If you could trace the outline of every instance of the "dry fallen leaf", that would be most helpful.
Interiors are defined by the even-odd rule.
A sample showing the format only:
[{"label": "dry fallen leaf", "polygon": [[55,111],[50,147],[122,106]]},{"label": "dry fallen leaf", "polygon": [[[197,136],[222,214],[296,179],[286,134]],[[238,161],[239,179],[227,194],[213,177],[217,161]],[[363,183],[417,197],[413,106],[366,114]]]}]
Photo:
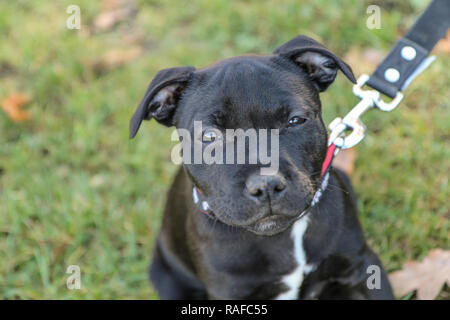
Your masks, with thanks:
[{"label": "dry fallen leaf", "polygon": [[354,168],[354,164],[356,156],[354,149],[344,149],[339,152],[337,156],[333,159],[332,165],[337,168],[343,171],[349,176],[353,175]]},{"label": "dry fallen leaf", "polygon": [[22,110],[22,106],[29,102],[29,98],[25,94],[19,93],[12,93],[5,99],[1,103],[2,108],[9,117],[9,118],[15,122],[20,122],[29,119],[29,112],[26,110]]},{"label": "dry fallen leaf", "polygon": [[422,262],[410,261],[403,264],[403,269],[394,272],[389,275],[389,278],[394,290],[395,294],[400,297],[414,290],[417,290],[417,300],[432,300],[439,294],[444,284],[450,285],[450,251],[448,250],[436,249],[429,252],[428,256],[423,259]]},{"label": "dry fallen leaf", "polygon": [[135,46],[125,49],[115,49],[108,52],[102,56],[96,61],[93,64],[93,69],[98,73],[103,73],[105,72],[121,66],[132,60],[136,59],[143,54],[143,48],[139,46]]},{"label": "dry fallen leaf", "polygon": [[136,14],[136,7],[133,0],[102,0],[102,12],[95,18],[94,22],[94,26],[96,30],[103,31],[107,31],[114,27],[118,23],[128,19],[132,17]]},{"label": "dry fallen leaf", "polygon": [[433,53],[438,53],[449,54],[450,52],[450,31],[448,31],[445,37],[440,40],[433,51]]}]

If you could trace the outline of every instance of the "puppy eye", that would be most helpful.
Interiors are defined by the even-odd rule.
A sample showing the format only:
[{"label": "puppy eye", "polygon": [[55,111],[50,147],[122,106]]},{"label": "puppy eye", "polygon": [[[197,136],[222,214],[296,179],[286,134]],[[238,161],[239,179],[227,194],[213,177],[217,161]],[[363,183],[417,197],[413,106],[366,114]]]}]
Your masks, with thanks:
[{"label": "puppy eye", "polygon": [[296,116],[292,117],[289,121],[289,126],[295,126],[300,125],[306,122],[307,120],[307,119],[299,117],[300,116]]},{"label": "puppy eye", "polygon": [[208,129],[203,132],[202,139],[203,142],[212,142],[219,138],[217,137],[219,136],[216,130],[212,129]]}]

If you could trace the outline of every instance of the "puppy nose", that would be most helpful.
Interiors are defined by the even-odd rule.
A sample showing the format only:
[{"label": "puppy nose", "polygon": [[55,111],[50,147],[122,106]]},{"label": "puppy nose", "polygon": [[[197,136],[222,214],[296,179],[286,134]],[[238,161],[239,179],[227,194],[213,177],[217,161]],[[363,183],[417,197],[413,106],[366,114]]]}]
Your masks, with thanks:
[{"label": "puppy nose", "polygon": [[286,188],[286,183],[283,177],[276,175],[267,176],[257,175],[252,175],[247,179],[246,184],[246,192],[249,198],[257,202],[262,202],[266,201],[270,198],[272,200],[278,199],[284,192]]}]

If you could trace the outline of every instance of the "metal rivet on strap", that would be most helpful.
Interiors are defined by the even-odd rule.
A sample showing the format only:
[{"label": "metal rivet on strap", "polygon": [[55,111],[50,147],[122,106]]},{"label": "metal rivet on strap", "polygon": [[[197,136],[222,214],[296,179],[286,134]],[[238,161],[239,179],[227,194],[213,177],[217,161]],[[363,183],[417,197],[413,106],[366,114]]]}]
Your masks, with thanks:
[{"label": "metal rivet on strap", "polygon": [[400,74],[398,70],[394,68],[389,68],[385,71],[384,75],[385,79],[390,82],[393,83],[394,83],[399,80],[400,76]]},{"label": "metal rivet on strap", "polygon": [[409,46],[404,46],[401,51],[401,55],[404,59],[409,61],[413,60],[416,56],[416,51],[413,47]]}]

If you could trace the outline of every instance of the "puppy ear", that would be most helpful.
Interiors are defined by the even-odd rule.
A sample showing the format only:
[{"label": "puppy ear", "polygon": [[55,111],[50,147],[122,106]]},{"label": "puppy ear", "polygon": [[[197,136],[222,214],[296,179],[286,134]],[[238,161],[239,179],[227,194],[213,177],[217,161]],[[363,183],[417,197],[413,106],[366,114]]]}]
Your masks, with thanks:
[{"label": "puppy ear", "polygon": [[149,120],[154,117],[158,122],[167,126],[173,126],[173,116],[182,92],[186,86],[195,68],[190,66],[165,69],[160,71],[159,71],[151,82],[143,99],[142,99],[130,121],[130,139],[134,138],[143,120]]},{"label": "puppy ear", "polygon": [[307,73],[317,89],[321,92],[326,90],[329,85],[333,82],[336,76],[338,67],[351,82],[356,83],[356,80],[350,67],[343,61],[333,53],[323,46],[314,40],[306,36],[300,35],[275,49],[274,53],[291,60],[295,63]]}]

